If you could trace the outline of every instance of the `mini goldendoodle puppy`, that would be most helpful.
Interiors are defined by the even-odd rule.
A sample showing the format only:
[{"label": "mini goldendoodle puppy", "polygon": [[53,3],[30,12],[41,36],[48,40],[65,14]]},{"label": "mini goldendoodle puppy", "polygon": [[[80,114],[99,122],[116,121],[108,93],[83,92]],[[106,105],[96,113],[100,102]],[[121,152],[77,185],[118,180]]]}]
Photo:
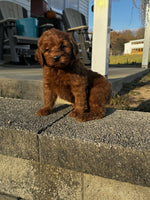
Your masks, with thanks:
[{"label": "mini goldendoodle puppy", "polygon": [[81,61],[78,56],[78,49],[77,45],[73,39],[70,34],[53,28],[43,33],[38,42],[38,48],[35,57],[39,62],[43,68],[43,77],[44,99],[44,105],[41,109],[37,111],[37,115],[41,116],[45,115],[49,115],[52,111],[55,102],[57,98],[57,96],[72,103],[74,109],[68,114],[72,117],[74,117],[79,121],[84,121],[93,120],[105,117],[105,104],[109,102],[112,92],[112,87],[110,82],[106,78],[101,75],[86,68]]}]

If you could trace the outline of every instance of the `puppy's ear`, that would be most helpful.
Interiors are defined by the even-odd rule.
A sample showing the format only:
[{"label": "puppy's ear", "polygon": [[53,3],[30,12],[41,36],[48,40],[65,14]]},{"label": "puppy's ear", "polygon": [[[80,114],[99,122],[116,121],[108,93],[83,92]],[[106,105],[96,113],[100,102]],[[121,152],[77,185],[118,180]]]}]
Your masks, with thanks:
[{"label": "puppy's ear", "polygon": [[70,41],[72,45],[72,48],[73,56],[76,57],[78,53],[78,46],[76,42],[74,40],[72,36],[70,36]]},{"label": "puppy's ear", "polygon": [[42,53],[39,48],[36,50],[35,56],[35,60],[39,62],[41,65],[42,67],[44,64],[44,62]]}]

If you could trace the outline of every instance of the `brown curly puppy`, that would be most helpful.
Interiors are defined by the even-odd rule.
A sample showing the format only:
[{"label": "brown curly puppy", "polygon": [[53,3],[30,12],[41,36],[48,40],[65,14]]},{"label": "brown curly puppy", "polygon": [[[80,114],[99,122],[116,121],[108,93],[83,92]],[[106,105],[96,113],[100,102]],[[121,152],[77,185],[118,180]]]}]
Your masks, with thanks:
[{"label": "brown curly puppy", "polygon": [[106,78],[101,75],[86,68],[77,56],[78,52],[78,48],[71,35],[67,33],[53,28],[43,33],[38,42],[38,47],[35,57],[43,67],[43,74],[44,96],[44,105],[41,109],[37,111],[37,115],[47,115],[51,113],[56,100],[57,96],[72,103],[74,109],[69,114],[70,116],[75,118],[80,121],[85,121],[97,119],[105,117],[105,104],[110,100],[112,92],[111,84]]}]

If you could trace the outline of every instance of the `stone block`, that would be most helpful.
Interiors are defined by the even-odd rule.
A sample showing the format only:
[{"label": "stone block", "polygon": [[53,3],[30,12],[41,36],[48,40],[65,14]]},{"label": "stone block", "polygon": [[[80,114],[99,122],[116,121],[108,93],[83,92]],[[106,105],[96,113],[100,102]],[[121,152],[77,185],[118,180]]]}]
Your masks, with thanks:
[{"label": "stone block", "polygon": [[33,160],[38,161],[38,146],[37,137],[35,133],[27,131],[11,129],[7,128],[0,128],[0,154],[16,157],[19,157],[25,159],[29,159]]},{"label": "stone block", "polygon": [[[0,193],[8,194],[17,198],[22,198],[26,200],[54,200],[58,199],[73,200],[82,200],[82,174],[68,170],[48,165],[44,165],[40,163],[34,161],[11,157],[0,155]],[[16,200],[14,199],[7,199],[10,200]]]},{"label": "stone block", "polygon": [[150,117],[150,113],[145,113],[126,111],[115,111],[102,119],[83,123],[78,122],[68,116],[59,120],[39,135],[39,148],[40,162],[47,163],[57,166],[82,172],[104,177],[146,186],[150,186],[150,148],[150,126],[149,121]]},{"label": "stone block", "polygon": [[84,174],[84,199],[87,200],[92,200],[90,199],[97,200],[140,200],[149,200],[150,196],[150,188],[137,185],[133,185],[128,183],[115,181],[116,180],[112,180],[96,176],[92,176],[87,174]]}]

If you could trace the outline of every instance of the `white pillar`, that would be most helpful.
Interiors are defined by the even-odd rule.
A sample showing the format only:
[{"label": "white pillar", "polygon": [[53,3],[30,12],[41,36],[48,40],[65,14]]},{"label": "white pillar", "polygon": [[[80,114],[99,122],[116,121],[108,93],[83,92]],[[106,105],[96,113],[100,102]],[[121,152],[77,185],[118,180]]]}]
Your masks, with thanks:
[{"label": "white pillar", "polygon": [[109,75],[108,74],[109,56],[110,38],[110,30],[111,12],[111,0],[94,0],[94,13],[93,32],[92,53],[92,70],[97,72],[105,76]]},{"label": "white pillar", "polygon": [[148,5],[147,3],[146,12],[146,24],[145,28],[144,43],[143,53],[142,62],[142,68],[148,68],[149,53],[150,45],[150,0]]}]

